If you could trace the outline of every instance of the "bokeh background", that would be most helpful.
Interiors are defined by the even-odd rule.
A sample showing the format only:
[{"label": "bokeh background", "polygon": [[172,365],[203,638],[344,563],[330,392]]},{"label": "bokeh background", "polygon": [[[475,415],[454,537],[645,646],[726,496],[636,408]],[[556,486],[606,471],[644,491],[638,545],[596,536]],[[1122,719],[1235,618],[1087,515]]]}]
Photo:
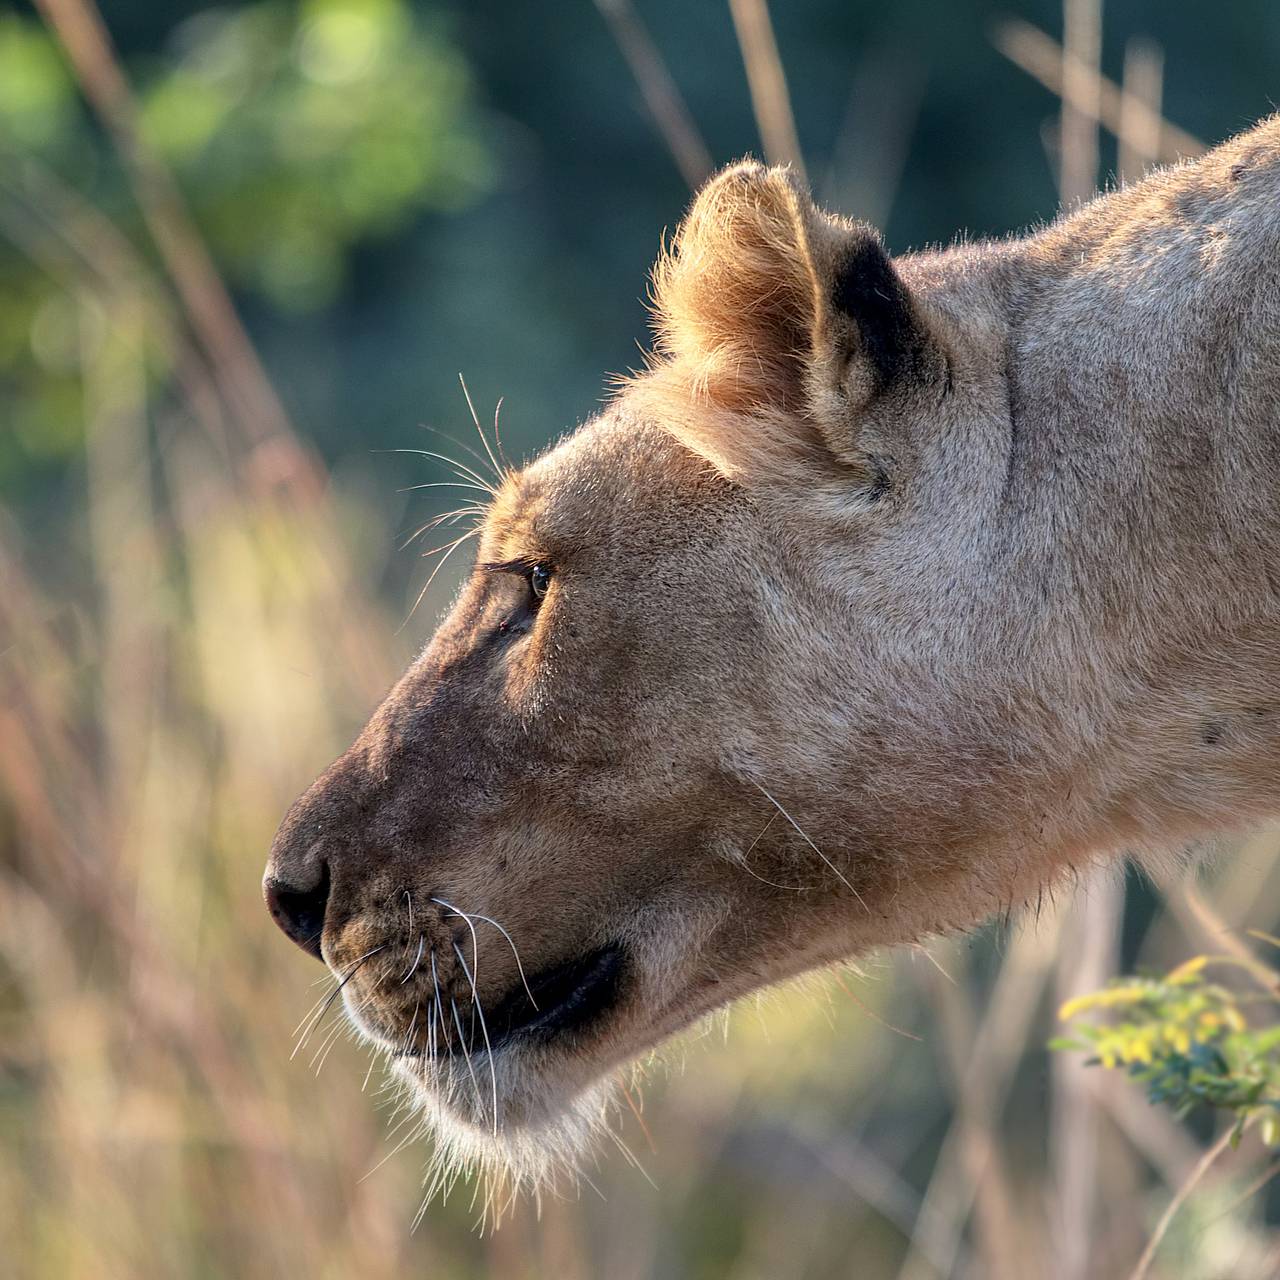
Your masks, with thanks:
[{"label": "bokeh background", "polygon": [[[769,15],[760,1],[574,0],[560,5],[412,0],[251,0],[247,3],[45,0],[0,6],[0,1275],[28,1277],[901,1277],[1122,1277],[1216,1135],[1211,1117],[1171,1120],[1126,1080],[1045,1050],[1059,1001],[1134,966],[1160,969],[1280,923],[1280,839],[1262,835],[1175,884],[1087,880],[1032,913],[751,1001],[667,1054],[620,1134],[645,1171],[610,1149],[579,1193],[519,1207],[497,1234],[478,1233],[467,1187],[415,1219],[427,1153],[397,1132],[366,1055],[333,1021],[291,1060],[294,1028],[327,985],[269,923],[257,887],[272,830],[291,798],[342,748],[447,605],[466,566],[457,556],[413,609],[433,562],[406,538],[450,505],[436,449],[463,459],[479,444],[457,378],[518,458],[594,412],[608,375],[640,363],[646,267],[708,167],[754,151],[802,165],[822,200],[881,225],[893,250],[1023,229],[1100,186],[1229,135],[1270,111],[1280,72],[1280,8],[1266,0],[1207,6],[1147,0],[788,0]],[[1150,1275],[1238,1279],[1280,1275],[1269,1157],[1249,1138],[1205,1172],[1165,1234]]]}]

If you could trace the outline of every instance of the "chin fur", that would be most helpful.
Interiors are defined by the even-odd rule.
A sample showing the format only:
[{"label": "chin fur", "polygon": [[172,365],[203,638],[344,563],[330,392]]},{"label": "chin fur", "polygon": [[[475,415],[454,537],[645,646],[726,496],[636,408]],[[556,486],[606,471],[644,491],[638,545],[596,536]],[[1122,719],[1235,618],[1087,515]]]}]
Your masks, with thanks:
[{"label": "chin fur", "polygon": [[[452,1063],[425,1079],[416,1060],[397,1059],[392,1068],[389,1087],[399,1093],[397,1111],[412,1111],[420,1114],[411,1136],[427,1137],[431,1148],[419,1218],[436,1196],[446,1199],[458,1182],[474,1182],[480,1229],[494,1229],[519,1197],[526,1195],[539,1202],[544,1194],[558,1195],[574,1191],[602,1137],[613,1136],[612,1118],[616,1110],[615,1089],[609,1081],[598,1081],[570,1098],[550,1089],[528,1066],[497,1054],[492,1077],[484,1054],[473,1058],[474,1080],[464,1064]],[[493,1111],[493,1084],[497,1081],[498,1119],[495,1127]]]}]

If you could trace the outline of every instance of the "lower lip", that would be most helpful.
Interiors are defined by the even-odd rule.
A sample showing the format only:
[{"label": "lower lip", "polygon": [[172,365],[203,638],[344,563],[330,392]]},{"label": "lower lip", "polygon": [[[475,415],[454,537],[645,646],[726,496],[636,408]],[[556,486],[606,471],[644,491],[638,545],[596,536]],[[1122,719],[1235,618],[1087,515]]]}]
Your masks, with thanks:
[{"label": "lower lip", "polygon": [[616,1001],[624,966],[624,953],[620,944],[610,944],[580,960],[535,978],[530,985],[537,1009],[530,1017],[530,999],[522,986],[503,1002],[490,1020],[490,1034],[494,1046],[517,1038],[527,1041],[544,1041],[558,1036],[583,1030],[603,1015]]},{"label": "lower lip", "polygon": [[[485,1049],[494,1052],[514,1044],[531,1045],[576,1035],[604,1016],[616,1001],[624,970],[624,952],[620,944],[609,944],[581,959],[534,976],[529,985],[534,1003],[522,984],[485,1016],[484,1028],[475,1027],[464,1052],[468,1055]],[[441,1057],[465,1056],[461,1045],[440,1045]],[[398,1059],[422,1058],[422,1049],[396,1051],[392,1056]]]}]

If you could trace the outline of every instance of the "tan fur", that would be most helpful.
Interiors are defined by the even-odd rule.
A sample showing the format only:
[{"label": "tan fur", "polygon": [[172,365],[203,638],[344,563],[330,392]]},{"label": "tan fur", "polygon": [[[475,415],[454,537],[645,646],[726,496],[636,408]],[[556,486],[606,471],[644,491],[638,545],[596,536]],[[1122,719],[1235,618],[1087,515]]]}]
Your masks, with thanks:
[{"label": "tan fur", "polygon": [[743,164],[711,180],[654,274],[659,342],[654,364],[591,423],[503,485],[483,526],[480,563],[526,558],[554,568],[549,594],[533,613],[523,578],[478,569],[438,632],[347,753],[294,806],[279,833],[268,874],[305,888],[327,867],[332,883],[322,947],[336,973],[381,944],[344,990],[352,1017],[383,1045],[423,1047],[431,971],[413,953],[433,958],[440,990],[470,1016],[471,988],[453,944],[473,958],[480,1002],[490,1010],[520,984],[512,948],[484,921],[475,935],[432,897],[501,922],[530,974],[617,941],[627,960],[616,1003],[580,1032],[472,1059],[400,1058],[397,1067],[457,1152],[530,1171],[599,1123],[606,1075],[728,1000],[816,966],[971,923],[1029,898],[1069,868],[1123,852],[1154,858],[1206,833],[1280,816],[1280,123],[1269,121],[1196,163],[1157,174],[1026,239],[885,260],[870,230],[820,213],[786,173]]}]

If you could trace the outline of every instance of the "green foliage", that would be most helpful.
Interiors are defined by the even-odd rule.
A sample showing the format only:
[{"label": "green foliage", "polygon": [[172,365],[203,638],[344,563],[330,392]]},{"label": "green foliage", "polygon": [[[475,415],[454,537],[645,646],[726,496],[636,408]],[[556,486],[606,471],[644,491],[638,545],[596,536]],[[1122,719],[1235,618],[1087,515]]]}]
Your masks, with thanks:
[{"label": "green foliage", "polygon": [[458,55],[417,24],[403,0],[312,0],[287,8],[272,0],[264,4],[203,15],[180,30],[175,59],[144,93],[143,124],[147,137],[178,173],[219,256],[235,278],[251,285],[285,308],[308,309],[329,303],[342,282],[346,251],[364,236],[392,232],[417,209],[462,207],[489,184],[491,167],[468,113],[469,75]]},{"label": "green foliage", "polygon": [[1253,1026],[1247,1013],[1260,1001],[1271,1011],[1277,1003],[1275,983],[1266,979],[1262,996],[1243,995],[1206,977],[1209,966],[1239,966],[1256,975],[1266,969],[1228,957],[1197,956],[1162,977],[1121,977],[1100,991],[1076,997],[1061,1006],[1059,1019],[1073,1024],[1070,1035],[1050,1042],[1051,1049],[1090,1052],[1089,1064],[1124,1070],[1145,1086],[1150,1102],[1169,1106],[1180,1119],[1201,1105],[1230,1112],[1236,1119],[1235,1139],[1256,1119],[1266,1143],[1280,1146],[1280,1026],[1273,1021]]},{"label": "green foliage", "polygon": [[65,141],[75,124],[76,115],[72,83],[62,60],[42,28],[13,14],[0,14],[0,137],[7,136],[23,146],[43,150]]},{"label": "green foliage", "polygon": [[[332,304],[346,284],[352,251],[363,242],[392,234],[422,210],[459,208],[488,188],[492,171],[466,65],[441,33],[425,25],[405,0],[267,0],[258,4],[203,12],[176,29],[161,54],[131,67],[143,139],[172,170],[222,271],[282,313],[309,312]],[[0,275],[7,285],[0,315],[0,398],[18,407],[0,448],[0,492],[71,456],[80,443],[80,379],[86,339],[83,300],[101,282],[83,270],[84,244],[69,254],[68,229],[47,218],[49,188],[74,191],[70,205],[88,199],[146,256],[146,236],[126,175],[78,97],[66,62],[47,30],[30,18],[0,13],[0,162],[7,174],[0,188]]]}]

